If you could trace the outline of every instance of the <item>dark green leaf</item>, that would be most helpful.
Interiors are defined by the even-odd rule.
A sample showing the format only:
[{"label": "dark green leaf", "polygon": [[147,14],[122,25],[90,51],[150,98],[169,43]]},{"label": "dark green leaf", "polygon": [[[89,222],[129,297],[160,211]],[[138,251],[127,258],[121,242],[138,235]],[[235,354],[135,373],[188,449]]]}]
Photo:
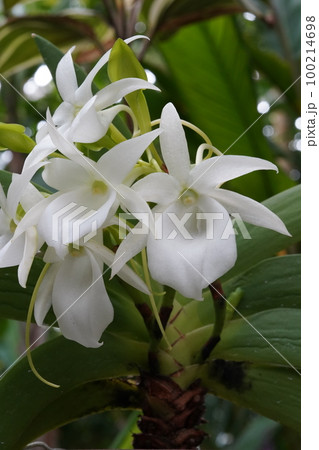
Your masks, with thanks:
[{"label": "dark green leaf", "polygon": [[222,332],[221,339],[212,353],[214,358],[236,361],[244,361],[269,365],[278,365],[287,366],[291,365],[299,370],[300,366],[300,310],[285,308],[279,308],[250,315],[248,318],[240,318],[229,322]]},{"label": "dark green leaf", "polygon": [[[160,49],[168,65],[171,75],[164,87],[170,92],[182,117],[197,125],[211,138],[212,142],[219,150],[228,154],[240,154],[258,157],[274,161],[274,154],[262,133],[262,121],[257,111],[257,101],[252,78],[253,67],[249,55],[242,41],[232,18],[224,16],[204,23],[190,26],[183,28],[168,40],[160,44]],[[292,183],[283,173],[277,175],[268,171],[259,171],[229,182],[231,188],[245,195],[252,196],[257,200],[263,200],[283,189],[290,187]]]},{"label": "dark green leaf", "polygon": [[260,450],[266,441],[268,441],[273,434],[277,431],[279,427],[278,423],[272,420],[268,419],[264,417],[256,417],[243,431],[240,435],[238,439],[234,444],[230,446],[228,450]]},{"label": "dark green leaf", "polygon": [[[60,60],[64,55],[64,53],[52,43],[40,36],[34,35],[34,39],[45,63],[48,67],[55,82],[56,79],[56,69],[58,64]],[[85,72],[83,71],[81,67],[74,63],[78,84],[80,84],[83,82],[86,76]]]},{"label": "dark green leaf", "polygon": [[156,31],[165,33],[175,31],[179,28],[187,24],[208,19],[217,16],[227,14],[232,14],[244,11],[243,6],[237,0],[200,0],[195,2],[191,0],[177,0],[169,1],[165,0],[154,2],[151,0],[146,0],[144,6],[144,12],[148,17],[148,25],[152,36]]},{"label": "dark green leaf", "polygon": [[300,376],[291,369],[284,367],[269,367],[241,362],[237,362],[218,360],[213,361],[204,368],[202,373],[204,384],[211,393],[244,407],[251,409],[260,414],[279,422],[296,430],[300,430]]},{"label": "dark green leaf", "polygon": [[225,281],[239,274],[260,261],[266,258],[273,256],[278,252],[295,243],[300,242],[300,186],[296,186],[266,200],[263,204],[279,216],[285,224],[292,237],[289,237],[273,231],[259,227],[247,225],[247,229],[252,239],[246,239],[240,234],[236,237],[237,243],[238,257],[234,268],[224,275],[221,279]]},{"label": "dark green leaf", "polygon": [[[20,17],[11,19],[0,28],[1,35],[0,48],[0,71],[3,75],[8,76],[40,62],[40,56],[32,36],[33,33],[40,35],[51,42],[55,45],[64,49],[68,49],[72,45],[76,44],[78,45],[88,41],[96,46],[99,45],[92,27],[91,20],[86,23],[88,19],[87,14],[80,15],[76,18],[56,15],[45,15]],[[97,22],[101,19],[96,17]],[[20,50],[23,45],[23,51]]]},{"label": "dark green leaf", "polygon": [[237,308],[244,316],[271,309],[280,308],[300,308],[300,281],[301,276],[300,269],[300,254],[270,258],[262,261],[247,271],[225,283],[223,287],[226,297],[239,288],[242,290],[242,297]]},{"label": "dark green leaf", "polygon": [[100,411],[108,407],[135,408],[137,404],[135,390],[115,382],[104,380],[127,375],[138,375],[140,369],[146,370],[147,366],[147,353],[148,345],[138,340],[128,339],[118,334],[107,332],[103,334],[104,345],[97,349],[89,349],[60,337],[52,340],[33,351],[33,360],[38,371],[46,378],[61,385],[59,389],[52,388],[39,381],[31,371],[25,358],[19,362],[1,379],[0,386],[1,409],[0,414],[0,430],[1,440],[6,450],[20,450],[30,441],[49,428],[77,418],[85,414]]}]

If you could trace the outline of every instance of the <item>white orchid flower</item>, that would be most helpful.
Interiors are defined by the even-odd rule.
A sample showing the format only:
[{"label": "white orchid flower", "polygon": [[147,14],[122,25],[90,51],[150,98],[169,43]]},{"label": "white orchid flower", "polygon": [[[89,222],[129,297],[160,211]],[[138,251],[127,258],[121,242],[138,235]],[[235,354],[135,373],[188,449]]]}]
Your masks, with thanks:
[{"label": "white orchid flower", "polygon": [[30,223],[25,228],[23,232],[17,234],[16,230],[25,212],[30,210],[40,203],[44,199],[42,194],[30,183],[26,184],[25,188],[20,197],[20,205],[16,204],[14,210],[12,210],[12,205],[9,201],[13,193],[17,193],[19,186],[21,175],[13,174],[12,181],[9,187],[7,199],[4,193],[2,186],[0,185],[0,263],[0,268],[7,267],[18,266],[18,279],[21,286],[26,287],[27,278],[35,255],[39,249],[43,244],[44,240],[39,237],[36,227],[36,223]]},{"label": "white orchid flower", "polygon": [[[51,264],[44,276],[37,293],[34,312],[35,318],[38,325],[42,325],[46,315],[52,306],[62,334],[67,338],[73,340],[86,347],[96,348],[104,344],[99,342],[103,332],[112,321],[114,316],[113,307],[107,292],[103,276],[107,269],[103,273],[103,263],[110,267],[114,260],[114,253],[102,244],[101,232],[96,239],[92,239],[76,249],[67,246],[64,259],[60,260],[55,254],[54,250],[49,247],[44,257],[44,261]],[[120,278],[134,287],[147,294],[149,293],[147,286],[129,267],[124,266],[118,274]]]},{"label": "white orchid flower", "polygon": [[[94,78],[101,68],[108,62],[111,50],[104,54],[89,73],[79,87],[71,54],[76,47],[72,47],[61,59],[57,66],[56,75],[57,88],[63,101],[53,114],[53,123],[69,141],[83,143],[92,143],[97,141],[105,135],[115,116],[127,106],[121,104],[112,106],[123,97],[130,93],[140,89],[160,90],[153,84],[138,78],[127,78],[111,83],[93,95],[91,86]],[[26,160],[25,167],[31,166],[51,154],[57,148],[49,135],[49,124],[44,124],[37,133],[36,140],[37,144]],[[135,36],[124,41],[128,43],[140,38],[147,38],[143,36]]]},{"label": "white orchid flower", "polygon": [[[148,205],[135,191],[122,183],[144,151],[160,133],[159,129],[125,141],[115,146],[104,154],[97,162],[88,159],[60,134],[57,129],[50,128],[51,137],[58,149],[70,159],[58,158],[53,158],[47,163],[43,172],[43,178],[47,184],[58,191],[46,199],[47,205],[42,214],[38,224],[38,230],[49,246],[55,247],[56,251],[60,254],[63,246],[87,235],[94,229],[100,229],[107,218],[110,219],[115,213],[119,205],[131,211],[150,212]],[[79,212],[78,207],[88,215],[81,225],[76,236],[74,236],[74,224],[78,219],[74,209],[71,213],[72,206]],[[60,227],[57,218],[70,211],[67,220],[63,220]],[[26,216],[24,221],[33,220]]]},{"label": "white orchid flower", "polygon": [[[278,170],[274,164],[258,158],[242,156],[219,156],[207,159],[192,167],[190,161],[186,138],[178,113],[172,104],[167,104],[163,109],[160,127],[162,131],[160,137],[161,151],[169,173],[153,173],[138,181],[131,187],[147,201],[158,204],[152,211],[160,216],[162,237],[151,234],[141,235],[130,233],[118,249],[119,254],[124,252],[124,257],[113,265],[112,274],[116,273],[124,263],[134,256],[146,245],[150,272],[153,278],[162,284],[170,286],[188,298],[202,299],[202,290],[233,267],[237,257],[235,237],[229,215],[236,213],[246,222],[271,229],[283,234],[290,235],[280,218],[264,206],[249,198],[228,190],[220,189],[221,184],[232,179],[256,170]],[[227,238],[223,237],[226,227],[228,227]]]}]

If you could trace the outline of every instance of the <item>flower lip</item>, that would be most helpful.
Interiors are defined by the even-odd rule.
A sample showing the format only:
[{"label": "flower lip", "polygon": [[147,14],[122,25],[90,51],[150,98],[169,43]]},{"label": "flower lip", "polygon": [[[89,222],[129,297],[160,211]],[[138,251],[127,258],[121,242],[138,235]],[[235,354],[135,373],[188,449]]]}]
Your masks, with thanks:
[{"label": "flower lip", "polygon": [[92,190],[93,194],[106,194],[107,190],[108,192],[108,187],[106,183],[104,181],[100,180],[95,180],[92,184]]},{"label": "flower lip", "polygon": [[184,205],[185,206],[191,206],[197,203],[198,197],[198,196],[197,192],[191,189],[186,188],[180,195],[180,199]]}]

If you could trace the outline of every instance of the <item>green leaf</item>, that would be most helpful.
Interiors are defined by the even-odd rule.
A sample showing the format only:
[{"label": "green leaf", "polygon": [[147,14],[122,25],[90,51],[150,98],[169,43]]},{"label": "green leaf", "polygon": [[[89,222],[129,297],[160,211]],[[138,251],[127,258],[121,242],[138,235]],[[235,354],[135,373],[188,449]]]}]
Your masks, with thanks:
[{"label": "green leaf", "polygon": [[[262,133],[262,120],[257,112],[257,100],[252,77],[253,68],[249,54],[241,39],[236,26],[232,18],[224,16],[204,23],[186,27],[180,30],[169,39],[158,45],[167,63],[170,77],[164,78],[164,87],[171,95],[183,119],[189,120],[200,128],[211,138],[212,142],[219,150],[228,154],[239,154],[258,157],[274,161],[274,154]],[[268,171],[259,171],[231,181],[229,185],[234,190],[245,195],[252,196],[257,200],[263,200],[283,189],[290,187],[293,183],[282,173],[277,175]],[[193,76],[196,71],[196,80]]]},{"label": "green leaf", "polygon": [[0,122],[0,147],[11,150],[16,152],[25,153],[29,153],[32,149],[34,147],[35,143],[30,137],[24,134],[26,128],[21,125],[17,124],[8,124]]},{"label": "green leaf", "polygon": [[1,380],[0,387],[0,399],[1,403],[0,418],[0,436],[6,450],[20,450],[31,440],[50,428],[54,427],[84,415],[100,411],[109,407],[133,408],[137,406],[135,390],[121,383],[117,384],[113,379],[127,375],[138,375],[140,370],[147,369],[147,344],[137,340],[125,338],[119,334],[107,332],[103,335],[104,345],[97,349],[89,349],[60,337],[47,342],[32,352],[35,365],[43,376],[60,384],[61,388],[55,389],[40,382],[29,369],[26,358],[17,363]]},{"label": "green leaf", "polygon": [[[123,40],[118,39],[112,49],[108,65],[108,72],[110,80],[114,82],[124,78],[133,77],[141,78],[147,81],[147,76],[144,69],[131,49]],[[136,117],[136,119],[142,132],[147,132],[151,130],[150,120],[150,116],[146,99],[141,89],[124,96],[126,100]]]},{"label": "green leaf", "polygon": [[222,332],[221,340],[214,349],[213,354],[213,358],[235,361],[244,361],[269,365],[292,366],[299,370],[300,366],[300,310],[285,308],[277,308],[250,315],[248,319],[244,318],[235,319],[229,322]]},{"label": "green leaf", "polygon": [[138,60],[136,56],[130,47],[121,39],[117,39],[117,40],[113,46],[110,56],[108,66],[108,74],[111,81],[114,82],[124,78],[130,78],[130,77],[143,79],[147,81],[147,76],[144,69]]},{"label": "green leaf", "polygon": [[[64,15],[56,15],[50,14],[12,18],[6,23],[0,27],[0,71],[4,76],[8,76],[40,62],[40,57],[31,34],[37,34],[42,36],[57,46],[66,49],[75,44],[80,45],[89,42],[94,47],[99,45],[93,28],[92,17],[84,13],[79,14],[75,17]],[[101,23],[101,18],[94,14],[95,25]],[[23,44],[23,52],[20,50]]]},{"label": "green leaf", "polygon": [[236,442],[227,449],[230,450],[260,450],[266,441],[268,441],[273,434],[277,431],[279,427],[278,423],[272,420],[268,419],[264,417],[255,417],[252,421],[242,432],[239,436]]},{"label": "green leaf", "polygon": [[242,290],[242,297],[237,308],[245,317],[258,312],[278,308],[300,308],[301,299],[300,294],[301,271],[300,262],[300,254],[270,258],[262,261],[240,275],[231,279],[222,286],[227,299],[233,291],[239,288]]},{"label": "green leaf", "polygon": [[296,186],[270,198],[262,203],[279,216],[285,224],[292,237],[289,237],[264,228],[254,226],[247,224],[247,229],[252,239],[246,239],[240,234],[236,237],[237,243],[238,258],[234,267],[221,278],[223,282],[241,273],[250,267],[254,265],[263,259],[273,256],[278,252],[296,243],[300,242],[300,186]]},{"label": "green leaf", "polygon": [[151,0],[146,0],[144,3],[143,11],[148,17],[148,25],[151,36],[156,32],[162,32],[166,33],[175,31],[179,28],[187,24],[203,20],[207,20],[211,17],[227,14],[232,14],[244,11],[244,8],[240,5],[238,1],[232,0],[200,0],[195,2],[192,0],[158,0],[155,2]]},{"label": "green leaf", "polygon": [[[56,69],[59,62],[64,55],[64,53],[52,43],[46,39],[40,36],[34,35],[34,39],[37,46],[42,56],[43,60],[47,66],[50,71],[55,82],[56,80]],[[76,64],[74,64],[76,74],[79,85],[84,81],[86,75],[82,68]]]},{"label": "green leaf", "polygon": [[297,373],[290,369],[285,367],[270,367],[242,362],[236,362],[220,360],[215,360],[206,365],[198,375],[202,379],[204,384],[210,393],[243,407],[249,408],[258,413],[281,423],[296,430],[300,430],[300,377]]}]

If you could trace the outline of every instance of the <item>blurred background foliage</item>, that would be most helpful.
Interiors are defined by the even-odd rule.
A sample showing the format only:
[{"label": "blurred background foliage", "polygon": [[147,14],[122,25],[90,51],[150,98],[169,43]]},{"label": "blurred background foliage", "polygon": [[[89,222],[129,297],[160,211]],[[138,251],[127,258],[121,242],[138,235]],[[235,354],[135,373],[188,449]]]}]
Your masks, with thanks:
[{"label": "blurred background foliage", "polygon": [[[24,1],[2,0],[0,18],[0,122],[24,124],[28,135],[34,138],[39,123],[43,118],[48,104],[53,112],[60,102],[51,77],[42,60],[31,34],[37,34],[47,39],[64,51],[75,45],[74,60],[88,70],[99,56],[112,46],[117,37],[125,38],[135,34],[145,34],[151,37],[151,41],[135,47],[151,81],[162,89],[161,97],[153,92],[146,92],[152,119],[158,119],[165,102],[173,101],[183,119],[193,122],[209,136],[215,146],[223,152],[261,157],[276,163],[279,168],[279,175],[262,171],[228,183],[230,188],[260,201],[300,183],[300,0],[135,0],[30,0]],[[213,396],[208,396],[205,429],[209,435],[201,448],[239,450],[297,450],[300,446],[298,434],[268,419]],[[137,413],[115,411],[84,418],[46,435],[43,439],[52,447],[79,448],[130,448],[130,432],[135,429]],[[0,319],[0,370],[5,370],[22,352],[23,324],[7,319]],[[8,150],[0,152],[0,168],[20,172],[25,155]],[[187,131],[193,157],[200,142],[193,132]],[[96,81],[98,85],[107,79],[106,69],[100,73]],[[298,252],[298,248],[294,247],[287,252]]]}]

